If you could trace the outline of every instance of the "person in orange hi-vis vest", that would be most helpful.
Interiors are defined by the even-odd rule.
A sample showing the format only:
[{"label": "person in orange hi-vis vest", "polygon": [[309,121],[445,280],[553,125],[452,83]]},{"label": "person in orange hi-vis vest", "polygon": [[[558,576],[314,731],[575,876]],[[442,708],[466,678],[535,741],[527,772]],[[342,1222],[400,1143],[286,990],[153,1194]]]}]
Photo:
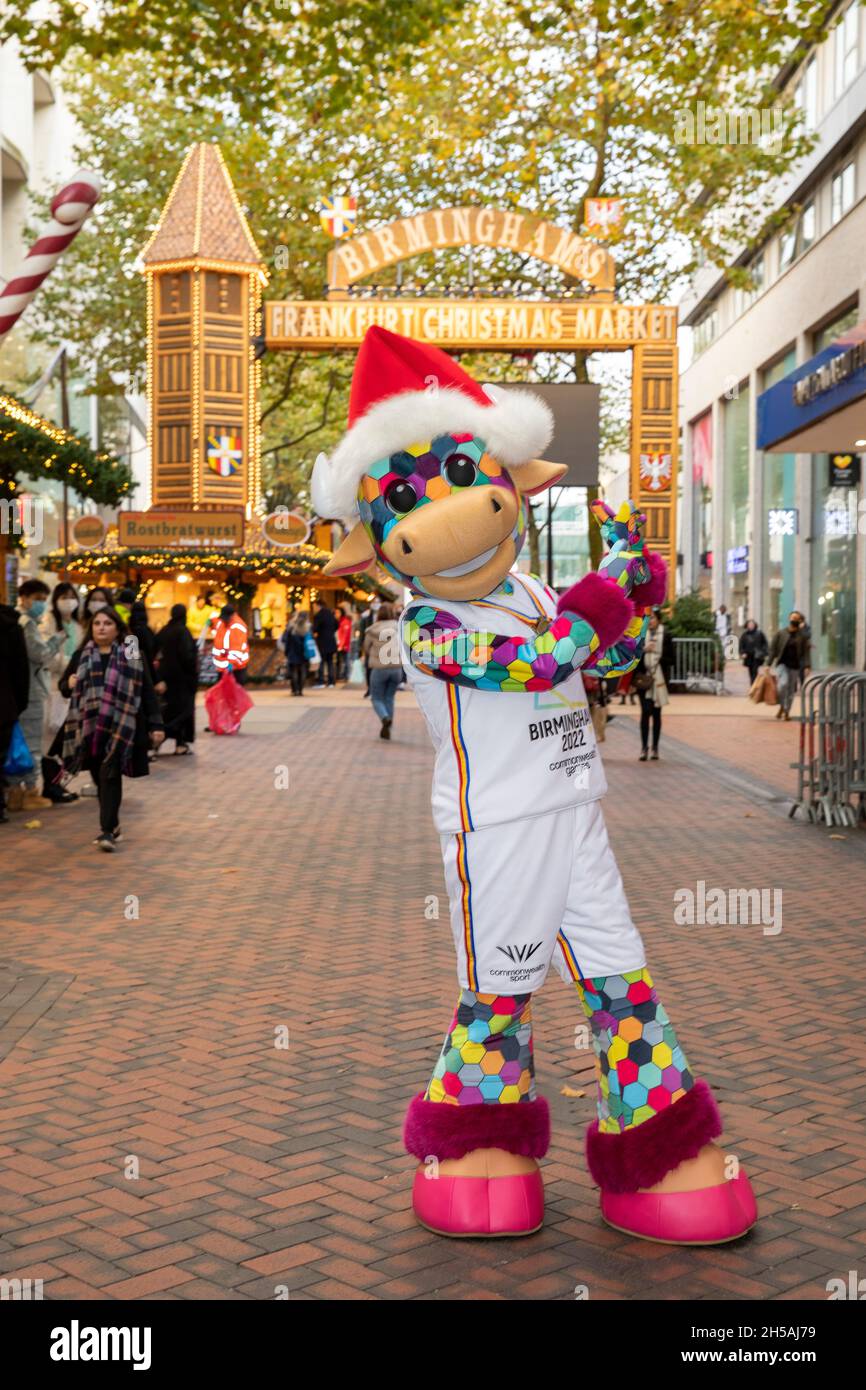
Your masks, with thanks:
[{"label": "person in orange hi-vis vest", "polygon": [[212,655],[215,668],[221,673],[229,669],[239,684],[244,684],[249,657],[248,628],[232,604],[227,604],[221,610],[215,628]]}]

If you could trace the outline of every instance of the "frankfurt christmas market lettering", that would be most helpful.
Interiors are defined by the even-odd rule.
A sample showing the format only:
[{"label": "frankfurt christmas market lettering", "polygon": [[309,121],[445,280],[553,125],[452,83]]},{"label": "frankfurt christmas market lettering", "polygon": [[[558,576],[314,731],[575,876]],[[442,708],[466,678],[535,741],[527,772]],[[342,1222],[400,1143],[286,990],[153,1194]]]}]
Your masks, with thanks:
[{"label": "frankfurt christmas market lettering", "polygon": [[452,301],[448,300],[384,301],[357,300],[307,301],[268,301],[265,306],[265,338],[269,349],[358,347],[367,329],[375,324],[392,331],[446,348],[490,347],[501,348],[531,347],[558,349],[631,347],[638,343],[674,343],[676,335],[677,311],[673,306],[636,306],[563,301],[549,302]]}]

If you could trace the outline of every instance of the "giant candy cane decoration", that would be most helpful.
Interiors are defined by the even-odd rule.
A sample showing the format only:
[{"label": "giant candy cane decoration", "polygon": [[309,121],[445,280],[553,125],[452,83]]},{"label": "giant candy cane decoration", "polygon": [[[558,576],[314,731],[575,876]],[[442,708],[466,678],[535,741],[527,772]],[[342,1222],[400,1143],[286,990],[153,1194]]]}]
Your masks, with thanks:
[{"label": "giant candy cane decoration", "polygon": [[16,322],[56,263],[59,257],[75,237],[100,196],[101,184],[97,174],[81,169],[57,193],[51,203],[52,220],[43,230],[18,271],[0,292],[0,342]]}]

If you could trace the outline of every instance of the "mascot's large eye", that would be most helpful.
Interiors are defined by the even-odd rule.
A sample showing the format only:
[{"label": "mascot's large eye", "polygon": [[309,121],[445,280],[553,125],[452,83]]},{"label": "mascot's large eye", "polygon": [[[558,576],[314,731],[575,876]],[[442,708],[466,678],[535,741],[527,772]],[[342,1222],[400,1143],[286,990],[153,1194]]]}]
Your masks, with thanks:
[{"label": "mascot's large eye", "polygon": [[475,463],[467,457],[457,454],[448,459],[444,468],[445,475],[449,483],[455,487],[468,487],[474,482],[477,475],[477,469]]},{"label": "mascot's large eye", "polygon": [[385,494],[385,501],[392,511],[398,514],[406,514],[414,508],[418,500],[417,494],[411,484],[404,480],[392,482],[387,488]]}]

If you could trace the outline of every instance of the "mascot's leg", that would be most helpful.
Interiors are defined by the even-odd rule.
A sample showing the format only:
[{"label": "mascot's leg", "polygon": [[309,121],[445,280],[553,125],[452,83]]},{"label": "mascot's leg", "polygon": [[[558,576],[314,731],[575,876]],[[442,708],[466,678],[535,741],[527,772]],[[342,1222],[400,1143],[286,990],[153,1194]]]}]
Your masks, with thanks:
[{"label": "mascot's leg", "polygon": [[454,1017],[427,1091],[412,1100],[403,1134],[407,1150],[421,1162],[414,1181],[413,1206],[421,1223],[448,1235],[518,1235],[537,1230],[543,1219],[543,1185],[537,1161],[546,1153],[549,1140],[548,1104],[535,1090],[530,996],[546,978],[567,900],[573,840],[573,810],[441,838],[461,991]]},{"label": "mascot's leg", "polygon": [[646,968],[642,944],[630,916],[618,870],[609,845],[599,804],[578,809],[573,880],[555,959],[561,974],[574,981],[591,1026],[598,1071],[598,1117],[587,1132],[587,1166],[601,1190],[601,1216],[616,1228],[651,1239],[676,1243],[716,1243],[737,1238],[753,1225],[757,1217],[755,1200],[746,1174],[728,1175],[723,1153],[714,1143],[723,1126],[708,1083],[694,1078],[673,1027]]},{"label": "mascot's leg", "polygon": [[500,996],[463,990],[426,1094],[412,1101],[405,1127],[406,1148],[423,1162],[415,1176],[413,1206],[421,1223],[442,1234],[491,1236],[528,1234],[541,1226],[543,1218],[543,1186],[536,1159],[546,1151],[550,1133],[547,1103],[535,1094],[530,995]]}]

